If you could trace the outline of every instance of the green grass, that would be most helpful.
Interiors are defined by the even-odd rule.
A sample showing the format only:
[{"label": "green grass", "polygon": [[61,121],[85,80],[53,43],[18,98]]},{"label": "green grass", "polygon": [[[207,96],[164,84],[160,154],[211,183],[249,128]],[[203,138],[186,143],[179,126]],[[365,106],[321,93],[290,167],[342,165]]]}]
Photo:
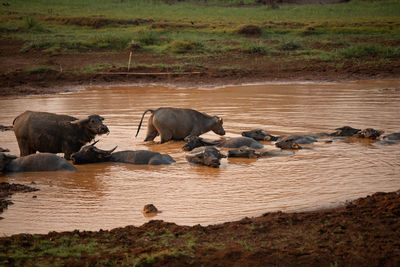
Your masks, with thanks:
[{"label": "green grass", "polygon": [[[253,6],[255,1],[248,0],[244,1],[250,6],[241,7],[238,0],[209,0],[206,6],[203,1],[173,1],[169,4],[160,0],[84,0],[34,0],[28,1],[14,0],[9,7],[0,5],[0,30],[3,38],[12,38],[25,41],[20,53],[36,50],[55,55],[70,53],[88,53],[96,51],[146,51],[161,55],[167,55],[178,60],[193,60],[230,53],[241,53],[245,56],[279,57],[284,55],[286,61],[303,58],[330,61],[378,56],[394,60],[399,57],[399,46],[392,46],[400,41],[400,0],[360,1],[329,5],[281,5],[279,9],[273,9],[266,6]],[[257,29],[257,34],[251,36],[239,33],[238,29],[246,29],[246,25]],[[309,45],[317,42],[331,48],[311,47]],[[173,65],[174,71],[183,71],[179,66]],[[97,66],[87,66],[89,72]]]}]

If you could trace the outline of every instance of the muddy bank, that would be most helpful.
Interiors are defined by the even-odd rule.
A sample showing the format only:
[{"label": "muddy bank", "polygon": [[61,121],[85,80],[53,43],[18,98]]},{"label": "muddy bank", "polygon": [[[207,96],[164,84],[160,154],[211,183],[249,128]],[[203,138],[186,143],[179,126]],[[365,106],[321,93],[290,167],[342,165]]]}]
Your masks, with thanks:
[{"label": "muddy bank", "polygon": [[[125,51],[113,52],[97,51],[81,54],[68,54],[54,55],[39,51],[18,52],[24,43],[17,40],[2,39],[0,43],[1,52],[0,57],[0,84],[0,96],[12,96],[36,94],[49,94],[69,91],[92,85],[156,84],[166,84],[183,87],[202,87],[255,82],[292,81],[328,81],[374,79],[396,78],[400,77],[400,64],[395,61],[385,62],[377,58],[365,60],[355,64],[351,60],[343,61],[340,65],[328,62],[316,60],[289,60],[285,57],[277,57],[261,59],[259,54],[243,54],[233,51],[225,54],[221,54],[217,60],[212,57],[203,57],[197,61],[201,66],[194,66],[186,65],[178,70],[165,69],[156,65],[165,65],[184,64],[188,62],[165,55],[159,55],[145,51],[135,52],[134,61],[142,63],[127,70],[127,65],[129,52]],[[87,66],[93,66],[106,63],[109,68],[98,71],[85,72],[78,69]],[[225,66],[234,66],[231,70]]]},{"label": "muddy bank", "polygon": [[[14,193],[20,192],[24,193],[25,192],[31,192],[40,190],[29,186],[24,185],[12,183],[12,184],[5,182],[1,182],[0,185],[0,213],[2,213],[4,209],[5,209],[10,205],[14,203],[9,199]],[[1,216],[0,219],[4,219]]]},{"label": "muddy bank", "polygon": [[339,266],[343,265],[360,266],[398,266],[400,262],[400,191],[388,193],[378,193],[350,202],[340,208],[307,212],[289,213],[275,212],[254,218],[245,218],[239,221],[207,226],[183,226],[156,220],[151,221],[139,227],[128,226],[107,231],[101,230],[96,232],[82,231],[64,232],[60,233],[52,232],[46,235],[35,235],[23,234],[0,238],[0,262],[6,265],[56,264],[80,266],[111,265],[176,266],[259,266],[272,265],[295,266]]}]

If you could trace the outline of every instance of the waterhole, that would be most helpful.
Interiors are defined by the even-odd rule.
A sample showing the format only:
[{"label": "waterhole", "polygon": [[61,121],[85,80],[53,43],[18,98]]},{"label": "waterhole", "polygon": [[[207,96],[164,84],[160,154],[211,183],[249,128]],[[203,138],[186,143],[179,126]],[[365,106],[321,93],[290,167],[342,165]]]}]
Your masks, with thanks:
[{"label": "waterhole", "polygon": [[[143,142],[146,132],[148,114],[137,138],[134,137],[142,114],[147,108],[170,107],[191,108],[212,115],[218,115],[224,119],[225,138],[240,136],[242,131],[260,128],[273,135],[282,135],[333,132],[335,128],[347,125],[360,129],[371,128],[384,130],[386,134],[400,131],[400,80],[321,83],[288,83],[249,85],[202,89],[195,88],[183,89],[156,86],[92,87],[85,90],[65,94],[11,98],[0,98],[0,125],[11,125],[14,118],[26,110],[44,111],[71,115],[80,118],[93,114],[101,114],[110,130],[110,135],[101,136],[96,146],[103,149],[110,149],[118,145],[117,151],[147,149],[170,154],[177,162],[169,166],[141,166],[111,163],[79,165],[76,172],[55,172],[0,174],[0,182],[32,184],[41,191],[14,194],[11,199],[14,203],[0,215],[5,218],[0,221],[0,234],[7,235],[18,233],[46,233],[50,231],[89,230],[109,229],[129,225],[139,226],[151,219],[158,219],[184,225],[208,225],[255,216],[274,211],[301,211],[330,207],[379,191],[392,191],[400,189],[400,145],[379,146],[373,141],[357,140],[326,143],[324,138],[291,156],[254,159],[222,159],[220,168],[211,168],[189,164],[184,157],[183,142],[174,141],[159,145],[159,137],[153,142]],[[10,148],[12,154],[19,155],[18,145],[12,131],[0,132],[0,147]],[[145,217],[142,213],[143,205],[153,203],[162,212],[151,218]],[[201,137],[212,140],[222,138],[210,131]],[[278,150],[272,142],[262,142],[267,150]]]}]

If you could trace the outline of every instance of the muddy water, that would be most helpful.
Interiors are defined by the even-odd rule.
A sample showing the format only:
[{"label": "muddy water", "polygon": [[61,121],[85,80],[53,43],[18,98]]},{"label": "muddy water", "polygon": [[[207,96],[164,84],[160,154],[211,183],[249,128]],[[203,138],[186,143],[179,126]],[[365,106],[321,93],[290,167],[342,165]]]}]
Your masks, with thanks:
[{"label": "muddy water", "polygon": [[[0,125],[11,125],[14,117],[26,110],[48,111],[81,117],[95,113],[103,115],[111,133],[101,137],[98,147],[108,150],[118,144],[118,150],[133,149],[148,149],[170,154],[178,162],[171,166],[139,166],[107,163],[77,166],[78,171],[70,173],[40,173],[0,174],[0,181],[28,184],[34,181],[39,192],[13,194],[12,200],[15,204],[10,206],[1,216],[6,219],[0,220],[0,234],[28,233],[46,233],[50,231],[109,229],[130,224],[138,226],[150,220],[140,212],[145,204],[152,203],[163,212],[153,218],[188,225],[200,224],[205,225],[239,219],[248,216],[257,216],[269,211],[293,211],[308,210],[332,206],[379,191],[391,191],[400,189],[400,145],[378,146],[371,142],[352,141],[318,142],[292,156],[248,160],[244,159],[223,159],[219,169],[190,165],[184,160],[183,142],[171,142],[164,144],[142,142],[146,134],[147,117],[138,138],[133,138],[143,110],[165,106],[191,108],[223,117],[228,137],[239,136],[243,130],[261,128],[274,135],[331,132],[336,128],[346,125],[361,128],[384,129],[385,133],[400,132],[400,80],[334,83],[303,83],[255,85],[207,89],[176,89],[160,87],[129,87],[93,88],[68,94],[14,98],[0,98]],[[13,132],[0,132],[0,147],[8,147],[14,155],[20,153]],[[266,150],[276,150],[273,143],[264,142]],[[208,139],[220,138],[212,132],[203,136]]]}]

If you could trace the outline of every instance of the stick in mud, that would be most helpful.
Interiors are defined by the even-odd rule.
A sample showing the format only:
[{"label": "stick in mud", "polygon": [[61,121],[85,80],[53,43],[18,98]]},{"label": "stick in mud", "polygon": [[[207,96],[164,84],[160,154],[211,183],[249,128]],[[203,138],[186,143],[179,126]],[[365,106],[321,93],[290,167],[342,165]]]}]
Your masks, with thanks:
[{"label": "stick in mud", "polygon": [[131,49],[129,56],[128,65],[128,71],[129,73],[131,63],[132,51]]}]

